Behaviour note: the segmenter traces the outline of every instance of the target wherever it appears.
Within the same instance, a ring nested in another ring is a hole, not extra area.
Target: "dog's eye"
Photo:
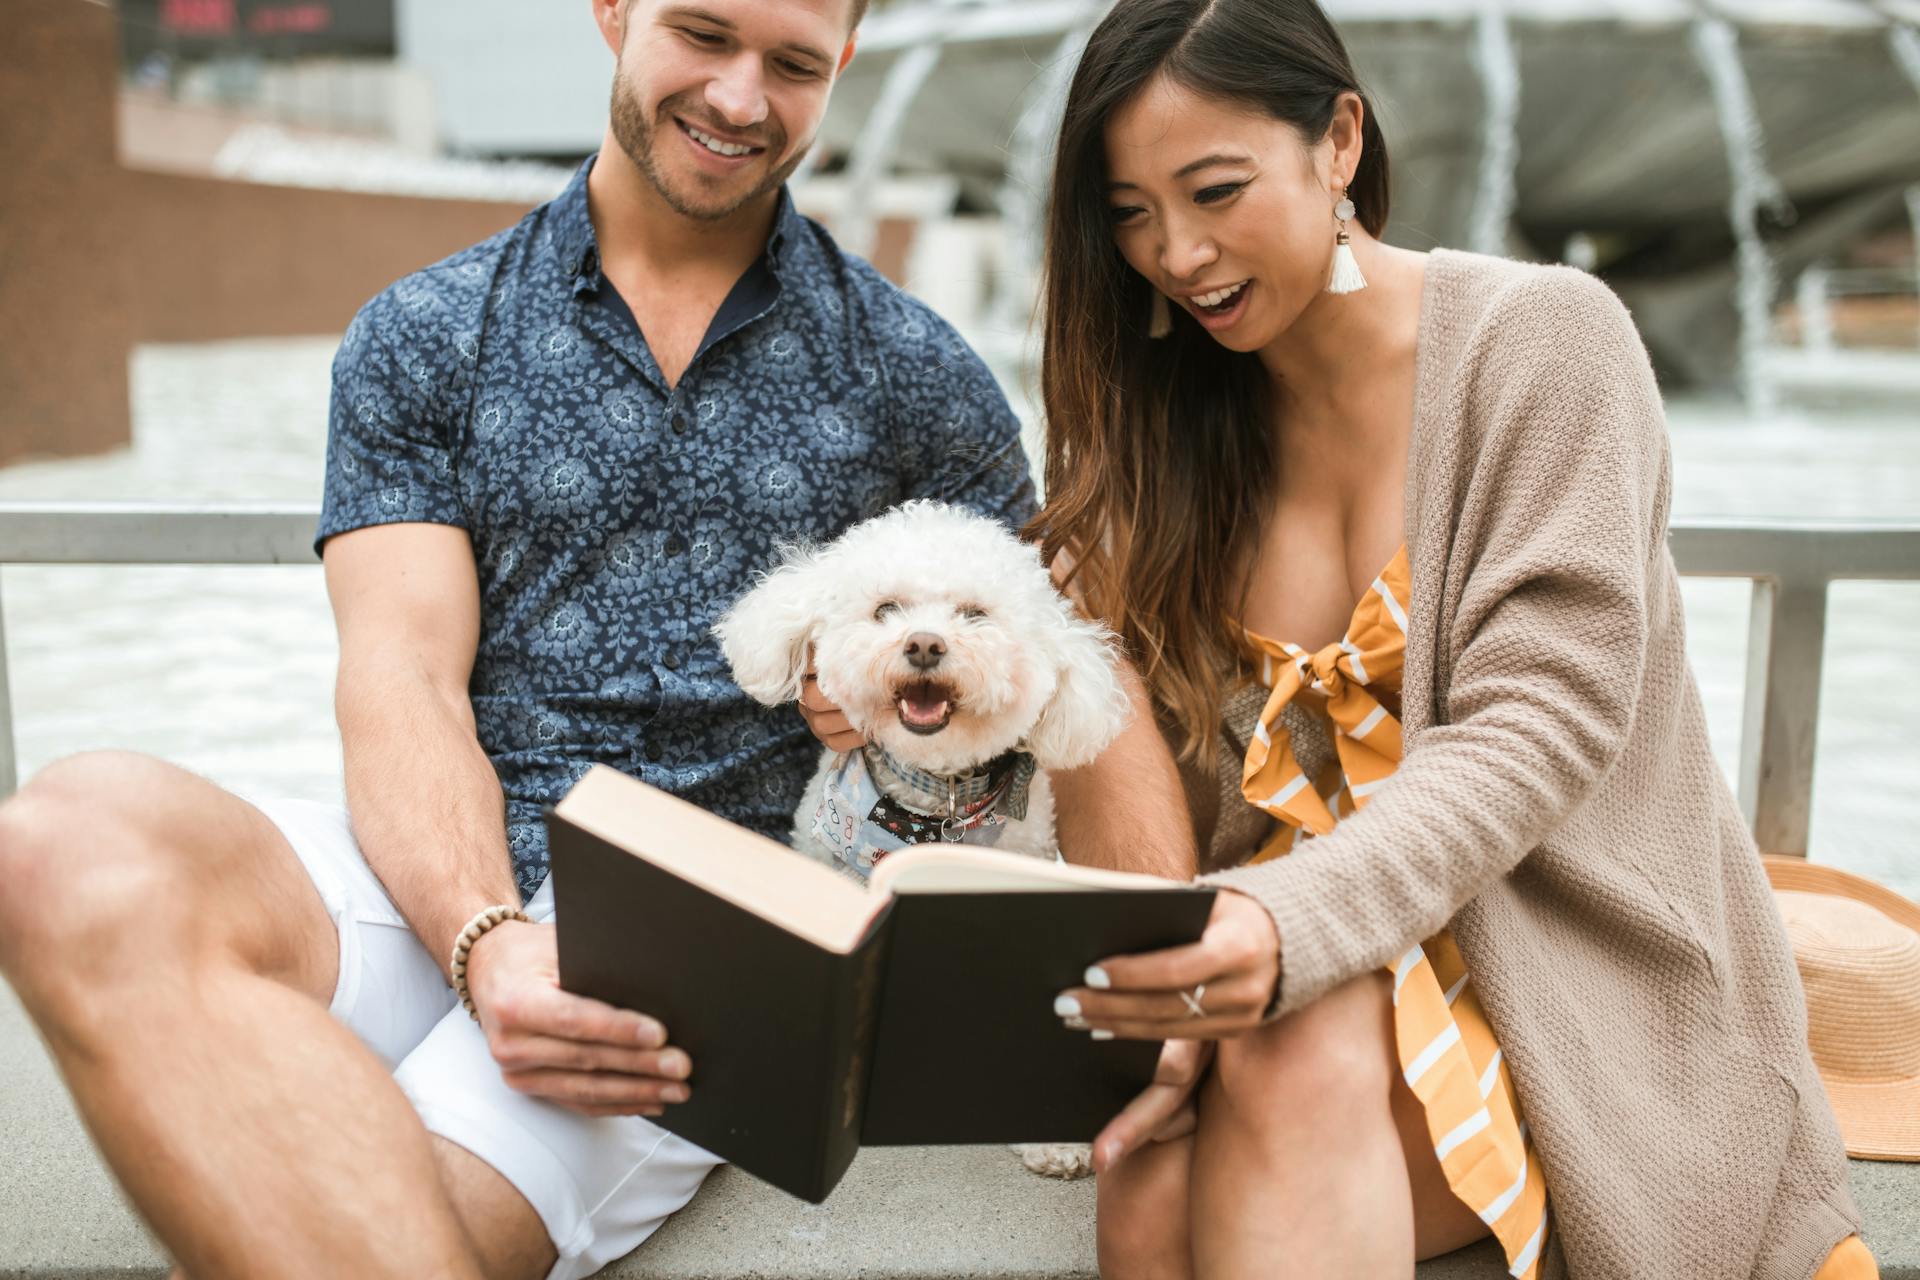
[[[897,601],[887,600],[879,603],[875,609],[873,616],[875,621],[883,621],[888,615],[900,612],[900,606]]]
[[[957,607],[957,612],[961,618],[971,621],[984,620],[988,615],[985,609],[976,605],[968,604]]]

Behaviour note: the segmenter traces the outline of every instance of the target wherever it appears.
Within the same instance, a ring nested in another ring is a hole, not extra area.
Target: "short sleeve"
[[[316,554],[336,534],[378,524],[416,522],[470,527],[456,484],[452,455],[449,369],[434,354],[446,345],[444,340],[410,331],[408,312],[390,289],[363,307],[350,326],[333,363],[323,505],[315,543]]]
[[[887,340],[886,376],[905,499],[930,498],[962,506],[1019,529],[1036,514],[1035,493],[1029,460],[1021,441],[1021,425],[989,368],[948,322],[919,300],[900,293],[893,299],[893,314],[882,318]]]

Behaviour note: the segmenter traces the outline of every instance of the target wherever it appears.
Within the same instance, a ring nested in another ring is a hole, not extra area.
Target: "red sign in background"
[[[394,50],[394,0],[121,0],[123,31],[131,57],[159,48],[187,55],[214,53],[255,52],[268,56],[349,53],[390,56]]]
[[[219,36],[232,34],[237,28],[235,0],[162,0],[158,15],[159,24],[169,32],[182,35]]]

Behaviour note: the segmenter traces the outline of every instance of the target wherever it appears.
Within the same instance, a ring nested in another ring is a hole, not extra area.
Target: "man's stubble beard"
[[[748,193],[719,208],[692,204],[671,185],[653,153],[660,130],[646,116],[617,68],[611,97],[610,118],[613,135],[623,151],[673,210],[681,215],[701,221],[719,221],[782,186],[803,161],[812,143],[799,149]],[[666,129],[678,129],[671,121],[678,96],[662,103],[659,115]],[[768,140],[768,151],[776,152],[787,143],[785,134],[776,130],[776,135]],[[685,111],[678,113],[698,120],[699,112]]]

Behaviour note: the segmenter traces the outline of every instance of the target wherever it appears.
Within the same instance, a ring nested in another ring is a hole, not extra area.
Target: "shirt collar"
[[[577,280],[585,275],[596,288],[598,281],[597,249],[587,201],[587,180],[596,156],[590,155],[582,162],[565,188],[550,206],[550,241],[561,269],[571,278]]]
[[[789,253],[793,244],[803,233],[803,219],[796,207],[789,189],[784,183],[780,190],[775,219],[765,254],[769,266],[778,276],[781,271],[784,259]]]
[[[589,156],[583,161],[563,191],[551,204],[551,243],[561,268],[573,283],[576,291],[597,289],[600,278],[597,246],[588,206],[587,179],[597,156]],[[772,232],[763,253],[763,260],[781,282],[784,259],[790,257],[792,245],[801,237],[804,220],[797,210],[788,187],[781,186]]]

